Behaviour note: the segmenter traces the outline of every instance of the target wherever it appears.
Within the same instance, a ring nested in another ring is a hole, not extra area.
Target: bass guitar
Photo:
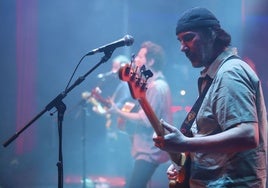
[[[122,80],[127,82],[131,93],[132,97],[138,101],[144,111],[150,122],[155,132],[159,136],[164,136],[165,132],[164,128],[162,127],[160,122],[146,98],[147,82],[148,79],[154,75],[150,70],[146,70],[145,66],[142,66],[140,69],[136,67],[133,69],[132,64],[127,64],[119,69],[119,78]],[[173,164],[175,166],[178,173],[176,181],[169,181],[169,188],[189,188],[190,162],[190,158],[188,155],[179,153],[168,153]]]

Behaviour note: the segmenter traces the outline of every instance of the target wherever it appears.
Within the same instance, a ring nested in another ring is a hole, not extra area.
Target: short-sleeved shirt
[[[250,66],[239,58],[230,58],[235,56],[235,50],[227,49],[215,60],[203,75],[207,75],[214,79],[205,97],[192,128],[193,133],[195,137],[199,137],[216,134],[228,130],[241,123],[254,122],[258,122],[259,144],[256,148],[240,152],[220,153],[208,153],[204,152],[200,153],[192,153],[191,187],[209,187],[213,188],[222,187],[237,187],[264,188],[266,181],[267,129],[267,117],[263,94],[260,81],[255,72],[250,67]]]

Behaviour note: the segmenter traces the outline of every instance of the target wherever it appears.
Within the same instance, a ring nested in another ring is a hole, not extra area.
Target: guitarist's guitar
[[[112,120],[111,115],[109,112],[109,109],[111,105],[110,102],[110,100],[102,97],[101,94],[102,92],[100,88],[99,87],[95,87],[91,92],[86,91],[82,93],[82,98],[92,105],[93,105],[93,111],[99,114],[105,115],[106,121],[105,125],[108,130],[110,128],[112,124]],[[125,131],[130,134],[128,131],[125,124],[126,124],[124,119],[120,117],[118,117],[117,120],[117,128],[118,128],[123,131]],[[135,106],[135,104],[129,101],[129,103],[127,100],[127,103],[126,101],[121,109],[122,111],[129,112],[133,110]]]
[[[111,125],[112,124],[111,115],[110,113],[107,113],[107,111],[110,107],[110,103],[108,99],[106,99],[101,96],[101,92],[102,92],[100,88],[99,87],[95,87],[91,92],[86,91],[82,93],[82,98],[88,102],[89,103],[93,105],[93,111],[94,111],[99,114],[104,114],[106,119],[106,125],[105,123],[106,128],[109,128]]]
[[[142,66],[139,70],[137,67],[134,69],[131,64],[127,64],[119,69],[119,78],[124,81],[128,83],[129,87],[132,97],[138,101],[144,111],[150,122],[155,132],[159,136],[163,136],[165,133],[164,128],[162,127],[160,122],[146,98],[147,82],[148,79],[154,75],[150,70],[146,70],[145,66]],[[177,179],[169,182],[169,188],[189,188],[189,178],[190,172],[189,168],[190,164],[190,156],[179,153],[169,153],[170,158],[172,161],[178,172]]]

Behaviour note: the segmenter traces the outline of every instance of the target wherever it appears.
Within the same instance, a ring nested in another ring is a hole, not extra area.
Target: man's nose
[[[183,43],[181,43],[180,50],[183,52],[187,52],[189,50],[188,46]]]

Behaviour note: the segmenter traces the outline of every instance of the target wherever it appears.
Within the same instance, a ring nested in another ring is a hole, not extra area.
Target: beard
[[[192,67],[197,68],[203,67],[207,67],[210,63],[211,58],[209,58],[211,53],[205,48],[200,48],[199,50],[191,51],[187,51],[189,52],[185,53],[186,56],[190,61],[192,65]]]
[[[192,65],[192,67],[197,68],[199,68],[203,66],[202,63],[201,59],[198,55],[197,57],[197,54],[187,53],[186,56],[188,58]]]

